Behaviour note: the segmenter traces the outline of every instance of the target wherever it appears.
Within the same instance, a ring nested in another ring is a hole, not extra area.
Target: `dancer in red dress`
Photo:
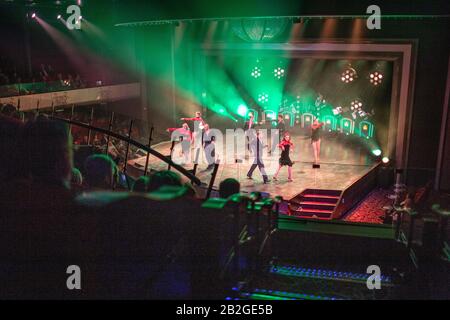
[[[277,171],[273,178],[273,180],[278,180],[278,175],[280,170],[283,166],[287,166],[288,168],[288,181],[291,182],[293,181],[292,176],[292,167],[293,163],[290,158],[289,153],[294,150],[294,146],[290,139],[290,136],[288,132],[285,132],[284,136],[282,140],[278,145],[278,146],[282,151],[281,150],[281,155],[279,159],[279,166]]]
[[[183,157],[184,157],[184,164],[188,164],[190,159],[190,150],[192,138],[192,133],[187,123],[183,123],[181,128],[168,128],[166,131],[171,133],[176,131],[179,136],[182,150],[181,152]]]
[[[194,146],[194,163],[198,163],[199,158],[203,144],[203,139],[202,139],[204,131],[205,124],[206,124],[202,116],[201,112],[197,111],[195,114],[195,117],[191,118],[181,118],[182,121],[193,121],[194,125],[194,129],[191,142]]]

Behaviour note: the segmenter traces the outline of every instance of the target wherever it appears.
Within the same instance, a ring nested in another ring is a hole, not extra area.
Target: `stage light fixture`
[[[377,157],[381,155],[382,153],[383,152],[379,149],[375,149],[373,150],[372,151],[373,155],[377,156]]]
[[[32,19],[36,18],[36,13],[33,12],[31,15],[31,18],[34,18]]]
[[[265,93],[262,93],[258,95],[258,102],[263,103],[267,103],[269,99],[269,95]]]
[[[58,20],[62,18],[63,17],[59,14],[57,17]]]
[[[255,67],[252,69],[251,76],[254,78],[259,78],[261,75],[261,69],[259,67]]]
[[[382,73],[377,71],[375,71],[370,73],[369,78],[370,82],[374,85],[377,86],[380,84],[381,84],[383,77]]]
[[[390,160],[389,158],[385,156],[385,157],[382,158],[382,162],[385,164],[388,164]]]
[[[357,111],[362,110],[362,106],[363,106],[362,102],[358,99],[356,99],[351,102],[350,110],[353,111]]]
[[[358,78],[358,74],[357,74],[356,70],[349,65],[342,73],[341,76],[341,81],[345,83],[349,83],[353,81]]]
[[[276,78],[281,79],[285,74],[285,70],[283,68],[279,67],[274,69],[274,75]]]
[[[237,112],[240,116],[245,117],[247,114],[248,112],[248,108],[244,105],[242,104],[238,106]]]

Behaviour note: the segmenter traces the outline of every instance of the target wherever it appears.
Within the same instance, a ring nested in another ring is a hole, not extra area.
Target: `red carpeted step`
[[[330,197],[317,196],[309,195],[299,195],[290,200],[291,203],[301,204],[300,203],[305,201],[308,202],[326,203],[329,204],[335,204],[337,203],[339,199],[338,198]]]
[[[308,213],[317,214],[315,213],[322,214],[332,214],[333,212],[333,210],[315,209],[300,208],[295,211],[297,212]]]
[[[319,205],[332,206],[332,204],[319,201],[308,201],[300,200],[302,201],[298,202],[299,204],[304,205]]]
[[[332,203],[309,201],[300,201],[300,203],[298,203],[299,206],[304,209],[312,209],[329,210],[334,211],[336,204]]]
[[[289,209],[292,215],[309,217],[316,216],[319,218],[329,219],[333,213],[339,200],[340,196],[342,192],[338,190],[310,189],[305,189],[301,193],[297,195],[289,201],[290,204]]]
[[[312,219],[323,220],[330,220],[330,216],[325,216],[309,215],[297,214],[293,214],[291,215],[296,217],[303,218]]]
[[[311,194],[307,193],[309,194],[304,194],[303,197],[308,198],[317,198],[330,199],[334,199],[338,200],[340,197],[341,196],[327,195],[315,194]]]
[[[311,194],[323,196],[332,196],[339,197],[343,191],[337,190],[319,189],[306,189],[301,193],[304,194]]]

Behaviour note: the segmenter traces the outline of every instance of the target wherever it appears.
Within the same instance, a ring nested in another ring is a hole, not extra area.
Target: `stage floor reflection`
[[[247,179],[247,173],[253,159],[250,154],[249,158],[250,162],[225,164],[220,165],[213,187],[218,188],[220,182],[227,178],[234,178],[241,182],[241,190],[245,192],[259,191],[269,193],[273,196],[280,195],[285,199],[289,199],[307,188],[343,190],[372,169],[377,162],[364,145],[346,142],[341,140],[326,138],[322,138],[321,163],[320,169],[312,169],[313,156],[310,141],[307,137],[297,136],[292,138],[295,146],[295,151],[291,156],[291,160],[295,162],[293,166],[293,182],[288,182],[286,166],[282,168],[277,181],[272,180],[273,173],[268,172],[271,181],[265,185],[258,169],[253,173],[253,180]],[[211,171],[205,172],[206,164],[199,164],[197,171],[197,175],[203,183],[208,184],[211,178]],[[156,170],[162,170],[167,169],[167,165],[155,157],[150,157],[149,168]],[[155,150],[165,155],[170,154],[171,141],[166,141],[153,146]],[[146,157],[128,161],[129,167],[139,167],[142,172],[145,165]],[[277,167],[278,157],[266,155],[263,159],[266,167]],[[174,152],[180,152],[179,146],[175,146]],[[193,165],[186,165],[186,169],[191,169]],[[137,176],[140,170],[133,170]]]

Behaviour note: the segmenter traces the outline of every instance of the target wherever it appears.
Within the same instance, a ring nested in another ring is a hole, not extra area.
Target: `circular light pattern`
[[[358,99],[356,99],[351,102],[351,106],[350,107],[351,111],[357,111],[361,110],[363,105],[361,101]]]
[[[252,69],[251,76],[254,78],[259,78],[261,75],[261,69],[259,67],[255,67]]]
[[[363,103],[358,99],[356,99],[352,101],[350,107],[350,111],[352,112],[352,116],[354,120],[355,119],[359,116],[361,118],[363,118],[367,116],[367,114],[363,109]]]
[[[269,95],[265,93],[262,93],[258,95],[258,102],[265,103],[267,103],[269,99]]]
[[[385,156],[385,157],[382,158],[382,162],[385,164],[389,163],[390,159],[389,158]]]
[[[356,70],[350,67],[348,67],[341,75],[341,81],[345,83],[349,83],[355,80],[358,76]]]
[[[370,81],[373,85],[377,86],[377,85],[381,84],[383,76],[380,72],[376,71],[375,72],[371,72],[369,76]]]
[[[285,71],[283,68],[279,67],[274,69],[274,76],[279,79],[282,79],[280,78],[284,77]]]

